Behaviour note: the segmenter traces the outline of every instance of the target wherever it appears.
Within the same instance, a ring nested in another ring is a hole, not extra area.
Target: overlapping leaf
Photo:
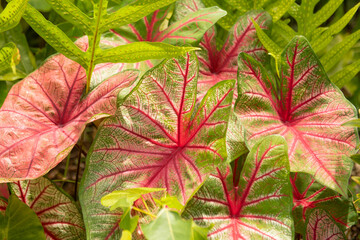
[[[120,218],[117,214],[111,213],[100,204],[101,197],[115,190],[140,187],[166,188],[171,195],[176,196],[182,204],[186,203],[212,170],[226,157],[224,138],[231,104],[234,85],[234,81],[223,81],[210,90],[200,105],[195,111],[196,88],[198,73],[198,63],[195,55],[187,55],[183,57],[167,61],[154,68],[144,75],[141,85],[123,102],[115,117],[109,118],[100,129],[88,158],[88,165],[82,185],[80,195],[89,236],[93,238],[115,238],[120,235],[117,224]]]
[[[310,175],[303,173],[293,173],[290,180],[293,188],[293,199],[294,205],[293,210],[293,214],[296,232],[302,233],[307,229],[305,224],[309,217],[311,210],[315,208],[330,209],[329,215],[333,220],[337,222],[341,229],[344,230],[356,223],[357,219],[357,214],[351,199],[352,199],[351,195],[347,198],[330,189],[323,186],[316,182]]]
[[[280,134],[284,136],[289,146],[289,155],[291,171],[304,172],[314,175],[316,181],[337,191],[343,195],[347,195],[347,183],[352,167],[352,163],[348,156],[354,153],[357,137],[355,129],[341,126],[344,123],[356,117],[356,110],[344,97],[340,90],[332,85],[306,39],[302,37],[295,37],[281,54],[281,75],[279,80],[276,75],[270,75],[261,65],[248,55],[242,53],[239,62],[239,97],[235,109],[246,132],[245,140],[250,147],[254,145],[257,140],[267,135]]]
[[[287,147],[284,139],[279,136],[271,136],[266,138],[254,145],[247,158],[241,173],[234,170],[232,174],[229,167],[224,170],[217,169],[204,184],[202,187],[188,204],[183,215],[188,218],[192,217],[199,225],[206,225],[215,224],[208,235],[208,239],[222,239],[226,240],[239,239],[292,239],[293,231],[293,223],[291,215],[292,200],[291,191],[291,186],[289,180],[289,166],[287,154]]]
[[[85,231],[81,214],[75,204],[68,196],[63,193],[49,180],[43,177],[33,180],[19,181],[11,184],[12,191],[19,199],[30,207],[36,214],[40,221],[45,233],[47,240],[78,240],[85,239]],[[0,212],[7,206],[5,202],[0,200]]]
[[[63,159],[76,143],[87,123],[116,112],[116,98],[119,91],[130,87],[137,77],[137,72],[131,71],[122,72],[109,78],[97,86],[88,94],[82,97],[86,82],[85,70],[78,64],[61,55],[57,55],[50,58],[37,70],[12,88],[0,111],[0,135],[1,139],[0,150],[0,182],[5,182],[23,179],[33,179],[45,174]]]
[[[307,222],[307,227],[306,232],[304,232],[307,240],[316,240],[329,239],[343,240],[347,239],[344,234],[339,227],[326,211],[322,209],[316,209],[314,210],[313,210]]]
[[[217,20],[226,15],[226,12],[217,7],[210,7],[212,8],[200,9],[197,11],[187,13],[186,15],[169,25],[167,24],[170,12],[168,8],[161,9],[156,11],[152,14],[135,23],[114,31],[116,35],[128,42],[139,41],[162,42],[172,44],[188,44],[200,40],[203,35],[209,28],[215,24]]]

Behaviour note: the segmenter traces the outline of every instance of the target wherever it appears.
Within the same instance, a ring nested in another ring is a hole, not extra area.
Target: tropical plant
[[[354,162],[359,162],[358,111],[346,97],[352,86],[350,82],[359,71],[359,59],[354,48],[360,39],[359,24],[351,34],[341,32],[356,14],[360,4],[354,4],[346,11],[340,12],[343,1],[325,0],[269,0],[263,1],[219,0],[69,0],[57,1],[9,0],[0,14],[0,122],[0,184],[0,208],[0,239],[146,239],[153,240],[254,239],[347,239],[351,227],[358,222],[359,196],[353,203],[353,193],[348,185]],[[71,182],[66,177],[71,162],[77,164],[74,200],[47,174],[66,158],[65,177],[57,180]],[[21,33],[24,26],[40,36],[48,44],[42,49],[35,47],[27,32]],[[85,147],[84,128],[95,126],[96,135],[89,149]],[[79,183],[82,156],[86,157],[84,173]],[[356,175],[353,180],[360,183]]]

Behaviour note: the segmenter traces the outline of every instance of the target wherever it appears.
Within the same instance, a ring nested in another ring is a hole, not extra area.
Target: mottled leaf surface
[[[357,113],[353,106],[345,98],[339,89],[331,83],[306,39],[302,37],[296,37],[290,42],[281,55],[282,60],[279,79],[273,74],[268,74],[264,67],[248,55],[242,53],[239,62],[239,97],[235,107],[236,112],[240,119],[242,125],[245,129],[245,139],[250,147],[257,141],[267,135],[278,134],[284,136],[289,146],[290,169],[295,172],[305,172],[313,175],[316,181],[346,196],[349,176],[352,168],[352,163],[348,156],[354,153],[357,140],[357,135],[353,128],[340,126],[349,120],[356,118]]]
[[[62,192],[49,180],[43,177],[33,180],[28,180],[15,182],[10,184],[12,193],[35,212],[40,221],[47,240],[78,240],[85,239],[85,230],[83,220],[80,211],[72,200]],[[0,198],[0,212],[5,211],[7,204],[4,200]]]
[[[0,182],[5,182],[26,179],[32,179],[43,175],[58,164],[67,154],[76,143],[87,123],[116,112],[116,98],[119,91],[130,86],[136,80],[138,72],[127,71],[116,74],[97,86],[87,95],[83,96],[86,80],[85,70],[78,64],[62,55],[55,55],[47,60],[39,69],[32,73],[22,81],[13,86],[6,99],[0,111]]]
[[[234,84],[232,80],[222,82],[212,88],[199,106],[195,110],[196,91],[198,72],[198,65],[196,56],[189,54],[183,57],[166,61],[151,70],[143,76],[140,86],[122,103],[115,116],[105,121],[99,131],[87,160],[88,164],[82,184],[80,195],[89,236],[95,239],[113,239],[120,235],[117,224],[120,218],[114,213],[110,212],[100,204],[101,197],[115,190],[140,187],[166,188],[170,195],[177,197],[182,204],[186,203],[212,170],[226,157],[225,142],[224,138],[232,99]]]
[[[304,237],[305,235],[307,240],[321,240],[325,239],[330,240],[343,240],[347,239],[344,234],[339,227],[331,217],[325,210],[321,209],[315,209],[311,213],[307,222],[307,227],[306,231],[304,235]]]
[[[192,218],[200,225],[206,225],[215,224],[208,235],[208,239],[292,239],[293,231],[293,223],[291,213],[292,202],[291,195],[291,186],[289,180],[289,166],[287,154],[287,147],[284,139],[279,136],[271,136],[266,138],[254,145],[247,158],[240,176],[238,171],[233,171],[228,167],[221,170],[218,168],[206,181],[202,187],[188,204],[183,215],[187,218]]]
[[[293,214],[296,232],[303,233],[306,228],[306,222],[312,209],[317,208],[327,209],[330,210],[329,215],[333,220],[337,222],[340,228],[344,230],[352,226],[357,220],[357,213],[351,200],[352,198],[351,194],[346,198],[333,190],[325,187],[315,181],[310,175],[303,173],[293,173],[290,179],[293,190]]]

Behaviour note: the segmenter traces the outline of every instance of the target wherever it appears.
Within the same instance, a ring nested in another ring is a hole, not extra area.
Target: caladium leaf
[[[111,77],[96,87],[86,96],[82,97],[86,82],[85,70],[78,64],[62,55],[55,55],[47,60],[41,67],[22,81],[13,86],[6,99],[0,111],[0,134],[2,141],[0,145],[0,182],[6,182],[23,179],[32,179],[43,175],[56,165],[63,159],[76,143],[87,123],[115,113],[117,95],[121,89],[126,89],[132,86],[137,77],[138,73],[134,71],[125,71]]]
[[[275,74],[269,75],[263,66],[251,57],[242,53],[239,59],[239,96],[235,109],[245,130],[245,136],[248,146],[252,147],[258,139],[268,135],[277,134],[284,136],[289,146],[290,169],[295,172],[305,172],[313,175],[316,181],[344,195],[347,195],[347,185],[352,166],[352,162],[348,156],[354,153],[357,140],[357,134],[353,128],[343,127],[342,124],[356,117],[357,113],[353,106],[345,98],[339,89],[331,83],[305,37],[295,37],[281,54],[280,79]]]
[[[200,225],[214,225],[207,237],[213,239],[292,239],[293,231],[293,223],[291,213],[292,202],[291,187],[289,180],[289,164],[287,154],[287,146],[285,140],[280,136],[269,136],[254,145],[247,158],[240,176],[239,170],[231,172],[229,167],[223,170],[217,169],[215,173],[211,175],[201,188],[187,205],[183,215],[187,218],[191,217]]]
[[[101,197],[115,190],[140,187],[165,188],[172,196],[176,196],[182,204],[186,203],[212,170],[216,166],[226,158],[226,152],[224,140],[235,81],[231,80],[219,83],[210,90],[200,105],[195,109],[196,90],[198,73],[198,63],[195,55],[188,55],[183,57],[166,61],[151,70],[144,75],[139,86],[122,103],[115,116],[105,121],[99,130],[92,149],[88,155],[84,179],[81,185],[80,196],[89,236],[93,238],[116,238],[120,234],[118,229],[119,213],[110,212],[100,204]]]
[[[343,240],[347,239],[342,231],[336,223],[325,210],[321,209],[314,209],[310,215],[307,224],[306,232],[304,232],[307,240],[320,240],[324,239],[333,240]]]
[[[348,198],[343,196],[342,196],[333,190],[325,187],[315,181],[310,175],[303,173],[293,173],[290,179],[291,184],[293,188],[293,201],[294,205],[293,210],[293,214],[295,225],[295,232],[302,233],[307,229],[305,224],[309,217],[310,212],[315,208],[331,209],[330,216],[333,220],[337,222],[341,229],[344,230],[356,223],[357,219],[357,214],[354,206],[351,200],[352,198],[350,193]]]
[[[213,7],[204,9],[194,12],[190,12],[182,18],[168,26],[165,24],[168,22],[169,8],[159,9],[152,14],[133,24],[129,24],[128,26],[113,31],[118,37],[124,40],[128,43],[136,41],[162,42],[172,44],[189,44],[198,41],[209,28],[215,24],[217,20],[226,15],[226,12],[217,7]]]
[[[82,218],[78,208],[72,200],[60,190],[49,180],[43,177],[33,180],[28,180],[15,182],[10,184],[12,193],[35,212],[40,221],[45,233],[46,239],[51,240],[78,240],[85,239],[85,231]],[[0,199],[0,212],[4,210],[7,205],[6,201]]]

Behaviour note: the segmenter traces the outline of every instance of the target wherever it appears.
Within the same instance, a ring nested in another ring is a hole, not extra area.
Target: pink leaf
[[[257,143],[246,158],[241,174],[236,166],[236,162],[232,170],[228,167],[222,170],[218,168],[210,177],[187,205],[184,211],[183,216],[187,218],[193,218],[198,224],[208,226],[212,224],[214,225],[207,238],[212,239],[236,240],[241,239],[291,239],[292,235],[293,223],[291,213],[292,202],[291,195],[291,189],[289,181],[289,169],[286,144],[284,139],[279,136],[270,136]]]
[[[106,238],[112,236],[118,236],[117,224],[119,217],[110,212],[100,204],[101,197],[114,190],[138,187],[165,187],[171,195],[177,196],[181,203],[185,204],[213,169],[223,160],[226,151],[224,138],[231,106],[234,81],[225,81],[216,85],[208,93],[201,104],[195,109],[196,89],[198,73],[197,57],[191,54],[183,57],[166,61],[145,74],[139,87],[123,102],[116,115],[104,122],[102,127],[99,131],[92,150],[89,154],[89,161],[80,195],[87,221],[92,237]]]
[[[82,96],[86,82],[85,70],[78,64],[61,55],[55,55],[46,61],[41,67],[11,89],[0,111],[0,134],[2,141],[0,145],[0,182],[6,182],[24,179],[32,179],[43,175],[58,164],[69,152],[76,143],[87,123],[115,113],[117,93],[122,89],[130,87],[137,77],[137,72],[129,71],[123,72],[113,76],[94,88],[86,96]]]
[[[313,175],[318,182],[346,196],[348,180],[352,166],[352,162],[347,156],[354,153],[357,140],[357,135],[353,128],[343,127],[342,124],[356,117],[356,110],[344,97],[340,90],[332,85],[306,39],[302,37],[297,37],[288,45],[282,54],[281,76],[278,81],[276,76],[268,75],[266,70],[252,58],[242,53],[239,62],[239,97],[235,110],[240,118],[242,125],[245,129],[245,139],[250,147],[259,139],[268,135],[279,134],[285,137],[289,146],[289,156],[291,170],[297,172],[305,172]]]

